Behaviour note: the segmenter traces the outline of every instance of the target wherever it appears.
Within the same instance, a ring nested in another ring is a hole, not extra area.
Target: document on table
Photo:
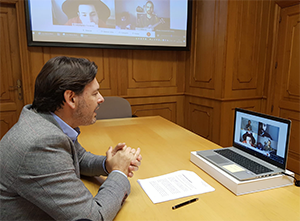
[[[202,180],[197,174],[191,171],[181,170],[175,172],[160,176],[144,179],[139,179],[137,181],[151,200],[154,204],[184,197],[200,194],[208,192],[214,191],[215,189]]]

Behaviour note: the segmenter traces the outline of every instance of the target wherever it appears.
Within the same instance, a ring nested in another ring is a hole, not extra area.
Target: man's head
[[[106,22],[111,13],[110,10],[105,3],[104,3],[100,0],[66,0],[62,5],[62,9],[64,13],[68,16],[69,19],[79,16],[84,25],[85,19],[83,15],[82,17],[83,14],[92,13],[91,15],[92,19],[96,17],[99,20]]]
[[[146,5],[146,12],[148,15],[152,15],[152,14],[154,10],[154,5],[152,1],[147,1],[145,7]]]
[[[99,19],[98,15],[97,10],[96,10],[94,5],[90,5],[80,4],[78,7],[78,15],[80,19],[82,22],[82,24],[87,25],[91,24],[98,25],[99,21]]]
[[[97,67],[95,63],[83,58],[74,58],[62,56],[58,57],[55,57],[49,60],[43,67],[36,79],[33,106],[38,112],[54,112],[62,107],[65,101],[64,95],[65,91],[69,90],[73,91],[77,95],[82,94],[86,85],[87,85],[95,79],[97,71]]]
[[[47,62],[42,69],[36,79],[35,86],[34,100],[32,106],[35,109],[39,112],[46,113],[51,112],[55,113],[60,111],[64,108],[68,110],[68,117],[72,117],[72,126],[87,125],[96,122],[96,114],[95,112],[98,107],[104,100],[99,91],[99,85],[96,79],[97,70],[97,66],[95,63],[83,58],[76,58],[61,56],[59,57],[54,57]]]

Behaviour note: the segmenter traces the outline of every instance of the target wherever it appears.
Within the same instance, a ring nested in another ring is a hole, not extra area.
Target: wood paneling
[[[267,43],[269,39],[269,27],[271,24],[270,18],[271,6],[271,0],[267,1],[258,1],[249,0],[245,1],[229,1],[228,6],[228,38],[227,45],[226,68],[226,72],[224,96],[226,98],[232,97],[241,99],[253,96],[263,96],[263,87],[265,79],[265,70],[268,65],[267,57],[270,57],[270,50],[267,50]]]
[[[131,103],[132,109],[132,113],[135,115],[139,117],[144,116],[154,116],[158,115],[163,117],[182,126],[184,126],[184,114],[183,110],[184,104],[184,96],[180,95],[176,96],[171,96],[155,97],[157,96],[149,97],[141,97],[127,98],[127,100]]]
[[[299,174],[300,174],[300,140],[299,136],[300,128],[300,118],[299,111],[295,111],[282,108],[280,111],[280,117],[287,118],[285,119],[290,119],[292,122],[290,138],[289,152],[288,159],[288,163],[287,165],[290,170],[294,171]]]
[[[300,132],[300,85],[300,32],[300,3],[298,5],[277,10],[279,23],[275,23],[274,29],[278,31],[278,38],[274,52],[274,66],[270,72],[270,89],[267,104],[267,112],[273,115],[289,119],[292,121],[291,132],[290,145],[288,164],[288,168],[296,173],[300,173],[300,140],[299,136]]]
[[[275,2],[282,8],[293,6],[299,4],[300,1],[298,0],[292,0],[294,1],[286,0],[276,0]]]
[[[12,125],[16,123],[19,115],[23,106],[22,74],[22,70],[21,68],[18,33],[18,22],[17,17],[16,2],[10,2],[8,3],[2,3],[0,6],[0,40],[1,38],[0,45],[1,49],[0,56],[0,135],[0,140],[4,134],[8,131]]]
[[[194,30],[193,49],[189,58],[190,66],[187,78],[186,87],[187,104],[185,112],[187,113],[186,122],[186,127],[191,130],[223,146],[228,146],[232,144],[233,122],[233,111],[235,107],[240,107],[250,109],[257,111],[262,111],[262,104],[267,91],[264,89],[265,81],[269,79],[265,74],[269,69],[271,59],[270,57],[271,51],[269,47],[272,35],[270,35],[272,22],[272,10],[275,4],[271,0],[267,1],[254,1],[250,0],[240,1],[216,1],[196,1],[194,5]],[[214,120],[208,120],[208,114],[209,118]]]
[[[194,36],[191,49],[191,55],[189,58],[189,63],[186,84],[186,92],[192,94],[197,94],[205,97],[218,98],[222,97],[222,82],[224,67],[224,62],[226,49],[225,45],[226,41],[227,13],[227,1],[217,0],[215,1],[196,1],[193,5],[194,9],[193,26],[193,36]]]

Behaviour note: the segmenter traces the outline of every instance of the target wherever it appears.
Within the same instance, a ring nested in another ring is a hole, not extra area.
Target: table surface
[[[99,120],[93,125],[81,127],[81,133],[79,137],[79,141],[85,149],[95,154],[104,156],[109,146],[114,146],[120,142],[124,142],[129,146],[135,148],[140,147],[143,158],[142,164],[133,177],[129,179],[131,184],[131,193],[120,211],[116,216],[115,220],[185,220],[228,220],[232,221],[251,220],[268,220],[277,221],[300,220],[300,188],[293,185],[260,192],[237,196],[230,191],[225,187],[190,161],[190,155],[191,151],[220,148],[220,146],[209,141],[159,116],[145,117],[129,118],[106,120]],[[179,170],[186,170],[193,171],[206,182],[210,185],[215,188],[215,191],[198,195],[173,200],[156,204],[153,204],[136,180],[154,177],[170,173]],[[97,178],[82,178],[83,182],[93,195],[96,194],[103,179],[102,177]],[[199,196],[199,201],[172,211],[172,206],[193,198]]]

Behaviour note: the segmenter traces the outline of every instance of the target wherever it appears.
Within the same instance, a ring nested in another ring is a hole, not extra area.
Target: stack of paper
[[[175,199],[204,193],[214,191],[215,189],[202,180],[196,173],[189,171],[184,170],[180,170],[175,172],[164,175],[146,179],[139,179],[138,182],[143,189],[146,193],[153,203],[158,203]]]

